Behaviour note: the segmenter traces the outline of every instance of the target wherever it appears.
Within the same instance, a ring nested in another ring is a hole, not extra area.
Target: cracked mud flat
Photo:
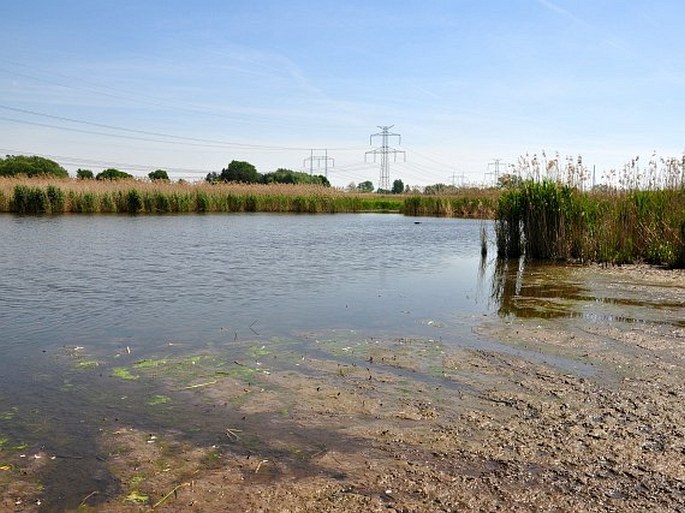
[[[535,511],[576,512],[685,511],[685,273],[639,267],[609,268],[538,268],[522,276],[502,275],[501,290],[518,278],[517,292],[500,298],[502,314],[473,320],[473,341],[454,341],[438,328],[434,339],[379,339],[347,331],[302,334],[307,344],[294,347],[277,341],[247,350],[237,359],[197,358],[198,373],[178,372],[174,360],[129,368],[141,379],[130,386],[154,383],[166,394],[153,396],[194,405],[192,423],[179,419],[177,429],[108,423],[102,425],[98,441],[117,486],[85,497],[74,511],[123,512],[156,511],[314,512]],[[4,481],[2,511],[42,511],[37,502],[46,499],[30,483],[51,460],[49,453],[17,463],[11,471],[16,479]]]

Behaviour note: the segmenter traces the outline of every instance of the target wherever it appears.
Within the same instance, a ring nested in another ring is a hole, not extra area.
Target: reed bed
[[[136,180],[102,181],[44,178],[0,178],[0,212],[9,212],[21,214],[104,213],[148,214],[234,212],[268,212],[323,213],[377,211],[401,211],[403,200],[395,196],[359,193],[353,194],[336,189],[311,185],[275,184],[228,184],[188,183]]]
[[[404,195],[349,192],[324,186],[283,184],[191,183],[139,180],[125,180],[103,181],[47,178],[15,178],[0,178],[0,211],[22,214],[60,214],[65,213],[84,214],[117,213],[138,214],[252,212],[315,213],[400,212],[406,215],[475,218],[494,218],[499,191],[493,189],[477,189],[463,190],[456,194],[430,195]]]
[[[568,180],[552,177],[528,177],[506,190],[499,199],[496,217],[496,235],[499,258],[514,258],[522,256],[534,260],[556,260],[620,264],[641,262],[685,268],[685,160],[664,159],[662,168],[655,167],[657,161],[653,160],[647,173],[641,172],[634,164],[624,167],[614,185],[587,187],[583,178],[588,173],[570,175]]]
[[[459,189],[457,193],[451,194],[421,195],[414,195],[407,197],[404,201],[402,211],[405,215],[420,216],[449,217],[485,219],[494,218],[498,203],[498,199],[501,191],[497,189],[482,189],[470,188],[468,189]]]

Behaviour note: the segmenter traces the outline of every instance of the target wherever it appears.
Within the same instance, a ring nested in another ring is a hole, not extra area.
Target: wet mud
[[[0,453],[0,510],[130,512],[150,511],[409,512],[439,511],[672,512],[685,510],[685,303],[685,273],[641,267],[601,268],[547,266],[527,269],[513,265],[496,273],[491,294],[498,307],[492,315],[472,319],[469,338],[451,336],[449,318],[436,323],[435,337],[405,338],[340,330],[299,334],[295,339],[237,343],[197,353],[180,345],[145,360],[125,353],[112,358],[88,354],[88,349],[61,356],[75,376],[97,374],[109,392],[108,407],[101,409],[98,425],[87,431],[103,482],[84,480],[91,487],[58,499],[68,486],[56,484],[60,460],[54,448],[31,445],[18,450],[7,440]]]

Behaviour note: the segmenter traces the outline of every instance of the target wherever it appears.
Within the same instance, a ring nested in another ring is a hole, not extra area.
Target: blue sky
[[[480,184],[494,159],[514,164],[524,154],[581,155],[587,166],[597,166],[597,176],[640,155],[681,156],[685,147],[683,116],[685,109],[685,39],[681,36],[685,2],[658,0],[515,0],[332,1],[24,0],[0,4],[0,153],[49,155],[72,171],[79,167],[99,170],[113,166],[141,175],[161,166],[177,177],[200,179],[209,171],[219,171],[234,159],[251,161],[263,173],[282,167],[301,170],[311,149],[336,159],[328,171],[334,186],[367,180],[378,182],[380,165],[364,155],[381,141],[368,139],[382,125],[394,125],[392,147],[406,151],[406,161],[391,162],[390,177],[412,185],[466,181]]]

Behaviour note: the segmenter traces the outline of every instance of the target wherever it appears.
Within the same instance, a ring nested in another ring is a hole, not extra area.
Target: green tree
[[[308,183],[310,177],[306,173],[298,172],[289,169],[279,168],[276,171],[264,174],[262,178],[263,183],[269,184],[270,183],[282,183],[289,184]]]
[[[134,177],[130,174],[114,168],[110,168],[101,172],[96,175],[96,180],[112,180],[129,179]]]
[[[213,171],[206,175],[205,180],[206,181],[213,184],[219,182],[220,178],[219,174],[217,172]]]
[[[455,186],[451,185],[447,185],[442,183],[438,183],[433,185],[429,185],[424,188],[424,194],[429,195],[454,194],[458,192],[458,190]]]
[[[374,190],[374,186],[372,182],[367,180],[362,182],[357,185],[357,190],[361,192],[373,192]]]
[[[157,180],[161,180],[168,181],[169,177],[166,170],[158,169],[154,171],[153,171],[148,174],[149,179],[153,181]]]
[[[78,169],[76,172],[77,179],[82,180],[94,179],[94,175],[92,171],[87,169]]]
[[[307,173],[295,171],[283,168],[279,168],[275,172],[267,173],[261,176],[264,184],[275,183],[298,184],[307,184],[322,185],[330,188],[330,183],[326,176],[320,175],[311,175]]]
[[[311,177],[312,179],[312,183],[317,185],[321,185],[325,187],[329,187],[331,186],[330,182],[326,176],[322,175],[315,175]]]
[[[226,182],[259,183],[262,182],[262,177],[255,167],[255,166],[248,162],[232,160],[229,164],[227,168],[222,169],[220,176],[220,179]]]
[[[395,179],[393,183],[391,191],[394,194],[400,194],[404,193],[404,189],[405,189],[403,181],[400,179]]]
[[[0,159],[0,176],[8,176],[25,175],[29,177],[38,176],[49,176],[63,178],[67,178],[69,175],[67,171],[56,162],[39,156],[13,156],[7,155],[5,159]]]

